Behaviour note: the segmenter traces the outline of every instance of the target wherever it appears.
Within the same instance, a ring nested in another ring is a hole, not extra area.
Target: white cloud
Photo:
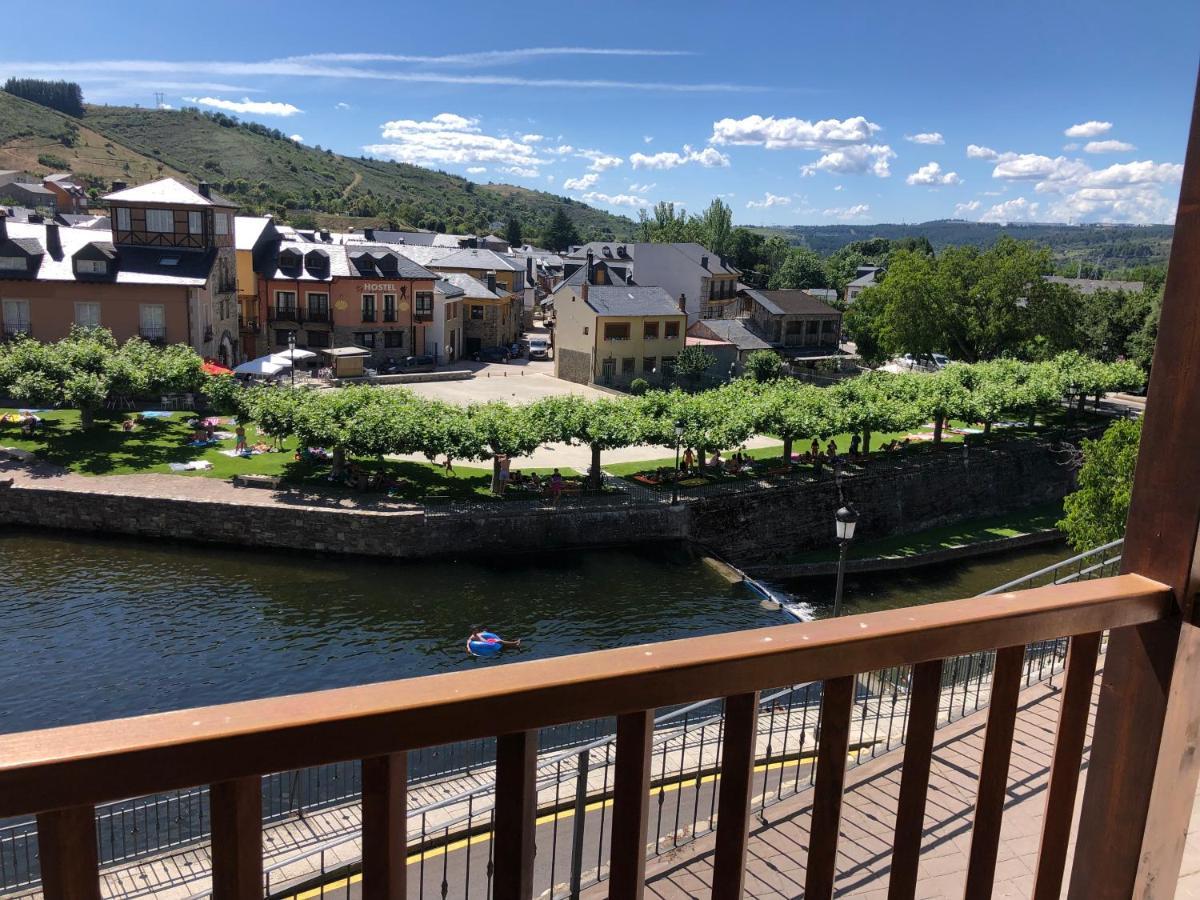
[[[549,148],[547,152],[557,155],[565,155],[574,152],[575,148],[568,144],[560,144],[553,148]]]
[[[487,172],[487,167],[481,166],[471,166],[466,168],[466,172],[470,174],[481,174]]]
[[[624,163],[624,158],[593,149],[580,149],[574,152],[577,157],[590,160],[589,171],[601,173],[612,168],[618,167]]]
[[[1088,187],[1103,187],[1145,184],[1166,184],[1175,183],[1181,180],[1183,169],[1182,164],[1156,163],[1150,160],[1111,165],[1105,169],[1089,172],[1082,182]]]
[[[174,110],[174,105],[164,102],[157,104],[157,108],[161,110]]]
[[[576,178],[571,178],[564,180],[563,185],[564,189],[569,190],[578,190],[582,191],[587,190],[594,186],[599,179],[599,175],[595,173],[588,173]]]
[[[597,203],[614,206],[642,207],[651,206],[650,201],[644,198],[627,194],[610,195],[596,192],[588,192],[583,195],[583,200],[589,203]]]
[[[1038,154],[1025,153],[1007,155],[1001,158],[993,170],[992,177],[1009,180],[1034,180],[1065,181],[1080,177],[1088,172],[1088,167],[1085,163],[1062,156],[1052,158]]]
[[[540,173],[538,169],[534,168],[518,166],[505,166],[498,169],[503,173],[525,178],[534,178],[539,177]]]
[[[956,172],[942,172],[940,164],[935,161],[922,166],[915,172],[906,177],[906,183],[910,185],[955,185],[962,182]]]
[[[1080,149],[1080,144],[1077,142],[1069,142],[1063,146],[1063,150],[1067,152],[1071,152]]]
[[[351,109],[351,105],[348,102],[340,101],[333,107],[337,110],[347,110]]]
[[[967,202],[961,202],[956,204],[954,210],[956,216],[961,216],[974,211],[978,210],[981,204],[979,200],[975,199]]]
[[[765,192],[764,197],[761,201],[752,200],[747,202],[746,208],[750,209],[761,208],[767,208],[779,206],[783,207],[791,205],[792,201],[791,197],[775,195],[769,192]]]
[[[363,148],[366,153],[396,161],[428,166],[479,164],[487,163],[519,168],[529,173],[547,162],[531,144],[508,138],[484,134],[477,119],[450,113],[441,113],[426,121],[406,120],[390,120],[381,126],[382,136],[391,142],[368,145]]]
[[[240,101],[227,100],[213,97],[183,97],[184,100],[195,104],[242,114],[288,117],[302,113],[301,109],[289,103],[276,101],[252,101],[247,97]]]
[[[521,135],[521,141],[528,143],[536,143],[544,140],[544,135],[533,133]]]
[[[1004,156],[1010,156],[1013,154],[1001,154],[991,148],[984,146],[971,144],[966,147],[966,154],[969,159],[979,159],[991,161],[995,161],[999,160]]]
[[[897,155],[888,145],[864,145],[849,146],[826,153],[817,162],[803,166],[800,171],[807,177],[818,171],[824,171],[845,174],[863,174],[870,172],[881,178],[890,176],[889,160]]]
[[[1084,145],[1083,149],[1087,153],[1092,154],[1115,153],[1128,152],[1136,150],[1136,146],[1130,143],[1118,140],[1104,140],[1100,141],[1090,141]]]
[[[629,192],[637,194],[642,193],[647,193],[651,191],[656,187],[656,183],[649,183],[643,184],[631,183],[628,187]]]
[[[798,148],[824,150],[838,145],[864,143],[882,128],[861,116],[841,120],[827,119],[814,122],[796,118],[780,118],[752,115],[741,119],[725,118],[714,123],[710,143],[763,146],[768,149]]]
[[[1091,120],[1083,123],[1077,124],[1065,129],[1064,135],[1071,138],[1092,138],[1107,132],[1113,127],[1111,122]]]
[[[1011,222],[1026,221],[1032,221],[1038,212],[1039,206],[1038,202],[1030,202],[1023,197],[1020,197],[994,205],[979,218],[983,222],[996,222],[1004,224]]]
[[[840,192],[844,189],[843,185],[839,184],[839,185],[834,186],[833,190],[836,192]]]
[[[927,133],[920,133],[912,135],[905,135],[905,140],[914,143],[928,145],[940,145],[944,144],[944,140],[943,135],[939,132],[931,132]]]
[[[652,135],[643,135],[643,142],[646,144],[653,142],[654,138]]]
[[[634,169],[644,169],[667,170],[691,163],[695,163],[705,168],[726,167],[730,165],[729,157],[712,147],[696,150],[689,145],[684,145],[682,152],[665,151],[650,155],[634,152],[629,159]]]
[[[289,136],[290,140],[299,144],[304,144],[304,138],[299,134],[293,134]]]
[[[845,220],[856,218],[863,217],[870,212],[870,208],[869,204],[857,204],[852,206],[844,208],[830,208],[823,210],[823,215],[830,217],[834,217]]]

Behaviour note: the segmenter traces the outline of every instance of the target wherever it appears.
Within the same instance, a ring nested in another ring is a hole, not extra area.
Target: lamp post
[[[291,364],[290,373],[291,387],[294,388],[295,380],[295,361],[294,352],[296,344],[296,340],[295,331],[289,331],[288,338],[289,360]]]
[[[849,546],[853,538],[858,518],[858,512],[849,503],[835,511],[835,528],[840,547],[834,606],[834,618],[841,617],[845,566]]]
[[[675,441],[675,475],[672,485],[672,494],[671,505],[678,505],[679,489],[678,485],[680,473],[680,444],[684,431],[684,425],[682,421],[677,421],[674,427]]]

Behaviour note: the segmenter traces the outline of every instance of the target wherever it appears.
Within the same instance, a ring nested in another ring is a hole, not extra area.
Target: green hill
[[[619,239],[630,236],[635,223],[564,197],[510,185],[477,184],[461,177],[406,164],[349,157],[292,142],[283,132],[216,113],[88,105],[82,119],[74,119],[0,91],[0,168],[18,168],[39,174],[67,167],[100,191],[116,177],[135,183],[164,175],[182,175],[194,181],[206,180],[252,213],[272,213],[294,223],[341,227],[392,222],[400,225],[450,231],[487,232],[494,223],[517,217],[526,232],[541,232],[559,207],[563,207],[584,239],[609,235]]]

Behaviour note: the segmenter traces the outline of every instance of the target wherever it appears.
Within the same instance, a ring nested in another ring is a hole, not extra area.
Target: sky
[[[1173,222],[1200,49],[1200,4],[1192,0],[885,3],[710,2],[496,3],[382,3],[341,7],[327,2],[208,0],[204,3],[60,0],[55,14],[80,40],[11,42],[0,63],[0,76],[67,78],[81,82],[87,102],[121,104],[196,106],[275,126],[307,145],[427,166],[471,178],[543,189],[629,216],[664,199],[698,213],[716,196],[730,204],[736,224],[909,223],[948,218],[996,222]],[[44,11],[31,3],[8,10],[12,34],[39,34]]]

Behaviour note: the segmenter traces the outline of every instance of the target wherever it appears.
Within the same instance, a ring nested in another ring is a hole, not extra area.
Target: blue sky
[[[153,104],[159,90],[169,105],[221,109],[280,128],[307,144],[421,164],[471,177],[546,189],[629,215],[661,199],[698,211],[716,195],[727,199],[739,224],[915,222],[950,216],[975,220],[1172,222],[1200,47],[1200,5],[1191,0],[974,3],[647,2],[483,4],[462,3],[370,4],[208,2],[197,3],[59,1],[55,14],[79,39],[79,56],[65,55],[69,41],[20,42],[46,51],[8,50],[0,74],[80,80],[89,102]],[[9,9],[12,34],[37,34],[44,17],[34,4]]]

